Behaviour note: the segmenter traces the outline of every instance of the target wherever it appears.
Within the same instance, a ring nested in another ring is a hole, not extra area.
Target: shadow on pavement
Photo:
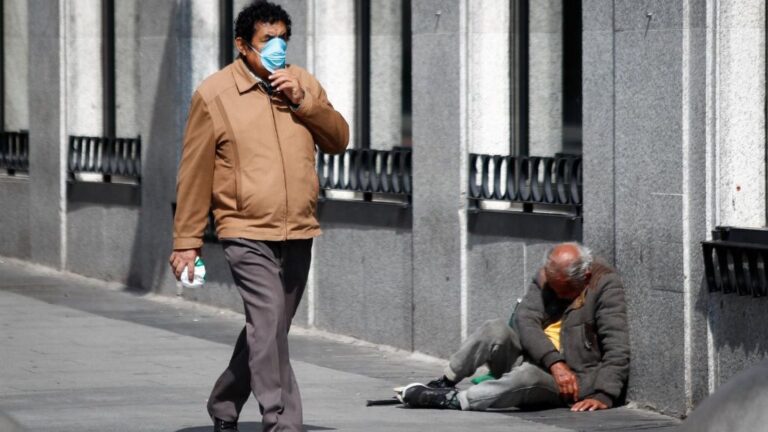
[[[645,430],[664,431],[675,431],[679,425],[678,420],[652,413],[619,407],[613,409],[591,412],[571,412],[568,408],[551,409],[536,411],[520,411],[508,412],[507,415],[542,424],[578,431],[588,431],[592,432],[603,431],[641,431]]]
[[[261,432],[262,430],[261,423],[253,422],[244,422],[239,424],[239,430],[242,432]],[[210,432],[212,429],[212,425],[207,425],[205,426],[193,427],[181,429],[175,432]],[[318,431],[335,430],[337,429],[322,427],[320,426],[304,425],[304,431]]]

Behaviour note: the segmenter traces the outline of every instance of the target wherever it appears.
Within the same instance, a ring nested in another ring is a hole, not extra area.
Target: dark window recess
[[[233,0],[219,0],[220,16],[219,26],[220,32],[220,67],[222,68],[233,62],[235,49],[234,44],[234,7]]]
[[[103,134],[111,138],[116,137],[116,63],[115,52],[116,48],[115,29],[115,7],[114,0],[102,0],[102,51],[103,91],[102,95],[103,101]]]
[[[728,227],[717,227],[712,233],[712,240],[702,242],[702,247],[706,279],[708,287],[710,292],[735,293],[742,296],[749,295],[756,297],[765,296],[768,291],[768,282],[766,274],[766,266],[768,266],[768,229],[752,229]]]
[[[563,97],[562,101],[563,129],[563,153],[572,154],[582,154],[582,18],[582,9],[581,0],[563,1]]]
[[[357,138],[358,148],[370,148],[371,137],[370,133],[371,83],[370,77],[371,71],[370,47],[371,43],[371,13],[369,0],[357,0],[355,4],[356,34],[356,76],[355,85],[356,99],[358,108],[355,113],[356,119],[355,123],[356,127],[355,133]]]
[[[565,211],[574,216],[581,216],[582,202],[582,157],[565,155],[553,157],[504,156],[479,154],[470,154],[469,179],[469,198],[472,209],[480,210],[480,201],[503,201],[522,204],[522,212],[553,211]]]
[[[511,0],[510,39],[510,80],[512,92],[510,94],[511,139],[510,148],[512,154],[521,155],[527,155],[529,151],[528,113],[529,101],[529,0]]]
[[[141,137],[133,138],[118,138],[69,136],[68,169],[69,179],[72,183],[79,181],[82,174],[102,174],[101,181],[108,183],[113,181],[118,182],[140,183],[141,175]]]
[[[411,0],[402,0],[402,58],[403,62],[402,67],[402,91],[401,95],[402,111],[402,146],[409,147],[413,147],[412,132],[412,46],[411,4]]]
[[[0,139],[0,170],[5,170],[7,174],[13,176],[22,173],[28,174],[29,170],[29,135],[27,131],[22,131],[18,132],[2,132]]]
[[[343,154],[331,155],[318,151],[317,160],[317,172],[321,189],[320,198],[324,199],[331,198],[327,192],[332,190],[357,192],[362,193],[362,201],[392,203],[409,206],[411,201],[412,189],[412,153],[410,148],[404,147],[396,147],[391,150],[349,149]]]

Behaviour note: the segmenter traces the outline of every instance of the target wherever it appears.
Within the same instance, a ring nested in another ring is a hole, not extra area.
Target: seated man
[[[621,279],[611,267],[593,259],[589,250],[577,243],[564,243],[555,246],[547,255],[546,262],[516,310],[510,323],[514,328],[501,320],[488,321],[465,341],[459,351],[452,355],[444,376],[427,384],[411,384],[403,389],[400,398],[408,407],[474,410],[571,406],[571,411],[590,411],[611,408],[621,396],[629,371],[629,346],[625,299]],[[470,376],[483,364],[487,364],[494,379],[486,380],[463,391],[456,390],[455,385],[463,379]]]

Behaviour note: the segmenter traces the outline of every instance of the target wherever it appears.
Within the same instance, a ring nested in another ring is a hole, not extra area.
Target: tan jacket
[[[276,96],[270,97],[239,58],[231,64],[207,78],[194,93],[184,138],[183,151],[177,179],[177,204],[174,223],[174,250],[200,247],[209,212],[213,208],[218,238],[243,238],[275,241],[312,238],[321,234],[315,211],[319,187],[315,167],[315,143],[326,153],[339,153],[345,150],[349,137],[348,124],[329,102],[323,89],[316,79],[304,69],[293,65],[287,68],[297,77],[305,92],[305,98],[295,111],[284,101]]]

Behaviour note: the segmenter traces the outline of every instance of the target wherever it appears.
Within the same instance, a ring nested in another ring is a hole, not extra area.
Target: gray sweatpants
[[[290,362],[287,336],[292,320],[305,289],[311,258],[312,240],[294,240],[283,242],[271,242],[240,239],[222,239],[226,258],[229,262],[233,277],[244,302],[246,324],[237,341],[229,365],[216,382],[209,398],[208,411],[210,415],[226,421],[237,421],[244,404],[252,392],[256,398],[263,416],[262,432],[286,431],[295,432],[303,431],[301,400],[299,390]]]
[[[470,376],[482,365],[487,365],[492,375],[500,378],[483,382],[457,394],[462,410],[482,410],[563,406],[556,383],[552,375],[536,365],[524,361],[518,336],[502,319],[486,321],[464,342],[459,350],[451,356],[449,365],[445,372],[445,376],[456,383]]]

